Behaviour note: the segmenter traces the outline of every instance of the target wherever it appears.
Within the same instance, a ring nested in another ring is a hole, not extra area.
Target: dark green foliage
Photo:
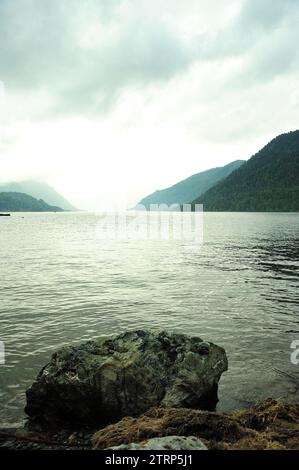
[[[165,204],[169,205],[174,204],[180,204],[189,203],[196,197],[206,191],[218,182],[229,175],[233,171],[241,166],[245,162],[239,160],[226,165],[227,166],[212,169],[196,174],[166,189],[157,191],[154,193],[141,200],[139,204],[144,205],[147,209],[152,204]]]
[[[206,211],[266,211],[295,212],[299,211],[299,131],[294,131],[277,137],[273,140],[247,162],[225,179],[193,201],[193,204],[203,204]]]
[[[36,199],[28,195],[23,193],[13,192],[0,192],[0,211],[3,212],[60,212],[64,210],[55,206],[51,206],[46,203],[41,199]]]

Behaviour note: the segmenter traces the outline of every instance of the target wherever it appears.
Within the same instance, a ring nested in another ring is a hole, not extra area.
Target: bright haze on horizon
[[[79,208],[95,210],[133,205],[150,192],[167,187],[195,173],[239,159],[247,159],[278,134],[298,128],[299,116],[299,27],[299,0],[162,0],[51,0],[0,0],[0,182],[34,179],[48,182]]]

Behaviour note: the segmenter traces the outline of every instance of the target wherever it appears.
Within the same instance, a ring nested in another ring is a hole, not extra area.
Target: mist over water
[[[204,245],[200,246],[192,241],[106,240],[96,238],[96,230],[100,215],[89,213],[34,214],[17,214],[0,220],[0,340],[5,343],[6,363],[0,366],[0,426],[22,422],[26,389],[57,348],[130,329],[143,328],[163,328],[201,337],[224,347],[228,355],[229,369],[222,377],[219,388],[219,409],[228,410],[243,407],[266,397],[299,399],[299,367],[290,362],[292,340],[299,340],[299,214],[259,213],[204,213]]]

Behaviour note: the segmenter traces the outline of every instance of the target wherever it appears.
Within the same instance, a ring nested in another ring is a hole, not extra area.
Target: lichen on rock
[[[53,354],[51,361],[42,369],[33,385],[27,391],[27,404],[25,410],[31,422],[49,426],[63,424],[63,426],[103,426],[117,421],[125,416],[138,416],[152,407],[177,407],[214,410],[218,400],[217,395],[218,383],[222,373],[227,370],[227,359],[224,349],[211,343],[204,342],[201,338],[162,331],[158,332],[138,330],[107,338],[102,338],[76,346],[65,347]]]

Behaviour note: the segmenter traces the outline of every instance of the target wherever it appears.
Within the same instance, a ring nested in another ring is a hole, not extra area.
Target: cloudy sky
[[[0,0],[0,181],[35,179],[47,181],[79,207],[89,209],[130,205],[153,190],[166,187],[194,173],[238,159],[247,159],[277,134],[299,128],[299,0],[16,0]]]

